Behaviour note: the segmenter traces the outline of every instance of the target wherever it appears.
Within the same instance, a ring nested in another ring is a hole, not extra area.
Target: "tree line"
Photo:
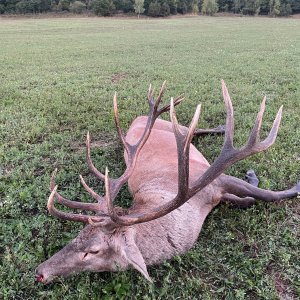
[[[20,14],[33,13],[56,12],[62,12],[67,11],[78,14],[88,12],[92,12],[97,15],[108,16],[117,13],[130,13],[143,14],[154,17],[164,17],[169,15],[193,13],[195,14],[202,13],[208,15],[212,15],[218,12],[226,12],[238,14],[251,15],[288,16],[295,13],[300,13],[300,0],[79,0],[0,0],[0,14]]]

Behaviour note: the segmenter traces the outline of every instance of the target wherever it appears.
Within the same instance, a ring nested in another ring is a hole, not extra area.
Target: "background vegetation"
[[[247,210],[236,210],[224,205],[217,207],[206,220],[198,242],[188,254],[148,269],[155,283],[151,286],[135,271],[112,273],[85,273],[45,286],[34,282],[34,272],[37,265],[55,253],[77,234],[83,225],[55,219],[47,214],[46,203],[49,192],[49,178],[55,167],[59,169],[58,183],[63,195],[72,199],[91,200],[80,186],[77,174],[82,174],[98,192],[102,194],[102,186],[89,174],[85,159],[84,140],[88,129],[94,141],[92,155],[95,163],[101,171],[107,165],[114,176],[120,175],[124,167],[122,148],[117,140],[112,111],[112,98],[114,91],[118,92],[122,125],[126,131],[134,117],[147,113],[146,91],[150,82],[158,89],[164,80],[168,79],[168,88],[165,100],[185,92],[186,100],[177,110],[181,124],[187,124],[192,116],[197,103],[202,102],[201,127],[212,127],[224,123],[225,113],[221,95],[220,78],[226,81],[235,106],[236,142],[238,146],[246,140],[263,96],[268,95],[267,110],[263,125],[263,133],[267,132],[280,105],[284,104],[283,121],[276,144],[266,153],[258,155],[237,164],[229,170],[229,174],[242,178],[248,168],[255,168],[263,188],[278,190],[291,187],[299,180],[300,168],[299,164],[300,112],[299,106],[300,54],[299,21],[291,19],[243,18],[223,18],[195,17],[191,18],[136,20],[101,19],[97,18],[21,20],[0,19],[0,142],[0,299],[256,299],[300,299],[300,293],[300,213],[299,198],[275,203],[259,203]],[[221,147],[224,138],[210,136],[193,141],[211,162],[216,157]],[[128,206],[131,198],[125,188],[120,195],[120,201]]]
[[[108,16],[117,13],[136,13],[139,15],[143,13],[149,16],[156,17],[164,17],[170,15],[192,13],[197,14],[200,10],[203,14],[212,15],[218,11],[225,12],[248,15],[269,15],[273,17],[280,16],[288,16],[296,13],[300,13],[300,0],[80,0],[82,1],[74,0],[0,0],[0,14],[13,14],[18,13],[22,14],[31,13],[41,13],[50,11],[55,12],[70,12],[78,14],[94,12],[97,15]]]

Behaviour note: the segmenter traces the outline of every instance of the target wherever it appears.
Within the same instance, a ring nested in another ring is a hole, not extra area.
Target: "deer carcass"
[[[223,96],[227,112],[224,143],[221,153],[211,165],[205,158],[191,143],[200,113],[199,105],[188,129],[178,124],[174,108],[183,98],[179,97],[164,107],[159,107],[164,91],[164,83],[156,100],[154,100],[153,91],[150,86],[148,96],[150,110],[149,115],[136,118],[130,127],[125,138],[119,123],[116,95],[114,99],[114,116],[118,133],[124,147],[125,157],[127,167],[123,175],[116,179],[109,178],[107,168],[104,175],[97,170],[91,159],[89,134],[87,138],[87,161],[90,171],[105,184],[105,197],[100,196],[80,177],[82,185],[98,203],[85,203],[68,200],[58,193],[54,174],[50,183],[51,193],[47,205],[50,214],[62,219],[82,222],[86,225],[75,239],[46,261],[39,265],[36,271],[36,280],[47,284],[56,276],[64,276],[83,271],[116,271],[120,269],[135,268],[151,281],[146,266],[157,264],[189,250],[196,242],[205,218],[213,208],[221,202],[228,201],[244,207],[254,203],[256,199],[271,201],[297,196],[300,190],[300,183],[290,189],[278,192],[257,188],[258,181],[253,171],[248,172],[247,182],[222,173],[236,162],[270,147],[275,142],[281,118],[282,107],[278,112],[267,139],[260,141],[259,136],[266,98],[263,101],[247,143],[238,150],[233,146],[234,126],[233,110],[231,100],[224,82],[222,82]],[[113,206],[113,202],[121,188],[126,182],[134,199],[132,206],[128,209]],[[73,209],[93,212],[93,214],[63,212],[54,207],[55,199],[61,204]],[[160,114],[170,110],[171,123],[157,118]]]

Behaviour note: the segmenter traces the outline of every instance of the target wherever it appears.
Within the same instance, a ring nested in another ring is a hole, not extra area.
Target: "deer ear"
[[[149,275],[147,269],[144,259],[140,251],[135,242],[134,236],[135,236],[133,229],[131,229],[124,232],[123,232],[121,236],[122,244],[120,248],[121,253],[124,258],[126,259],[129,264],[141,273],[146,279],[152,283],[152,280]]]

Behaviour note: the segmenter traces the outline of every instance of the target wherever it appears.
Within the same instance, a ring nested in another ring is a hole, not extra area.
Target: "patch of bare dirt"
[[[282,274],[281,274],[273,268],[272,264],[270,264],[267,269],[267,273],[272,277],[279,300],[294,300],[298,299],[295,294],[295,292],[293,288],[287,280],[283,278]]]
[[[121,80],[127,77],[128,75],[129,74],[125,72],[123,73],[117,73],[112,75],[111,78],[111,82],[114,84],[118,83]]]
[[[278,294],[279,299],[282,300],[296,300],[291,288],[286,281],[282,278],[280,274],[275,272],[273,275],[273,277],[275,285],[276,290]]]

